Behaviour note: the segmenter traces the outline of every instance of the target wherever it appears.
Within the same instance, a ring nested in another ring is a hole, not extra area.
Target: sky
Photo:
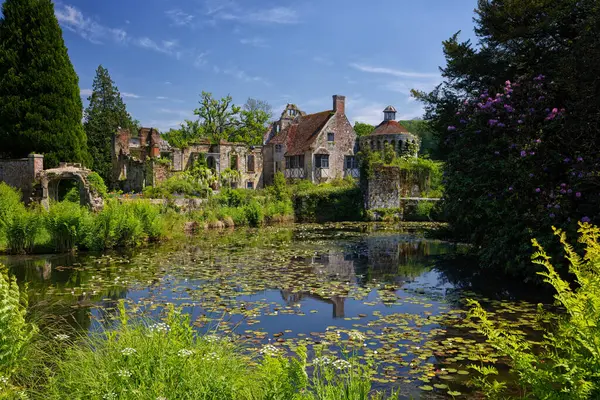
[[[288,102],[309,113],[332,109],[332,94],[346,95],[346,112],[350,120],[378,124],[383,118],[383,108],[392,104],[398,111],[397,119],[412,119],[422,116],[422,106],[410,97],[410,89],[431,90],[441,81],[439,67],[443,65],[442,42],[461,29],[463,39],[473,38],[473,19],[476,0],[108,0],[55,1],[55,9],[71,59],[78,74],[82,97],[86,107],[96,69],[101,64],[107,69],[121,92],[129,112],[145,126],[165,131],[178,125],[185,119],[192,119],[201,91],[207,91],[220,98],[230,94],[235,104],[242,105],[249,96],[272,104],[276,118]]]

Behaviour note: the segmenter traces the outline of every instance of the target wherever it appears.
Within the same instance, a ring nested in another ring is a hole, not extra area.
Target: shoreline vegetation
[[[172,196],[164,197],[164,204],[154,204],[147,198],[122,199],[105,195],[105,205],[102,211],[95,213],[78,204],[79,198],[75,188],[67,192],[62,201],[53,202],[47,211],[38,204],[33,204],[27,207],[21,202],[20,192],[0,182],[0,253],[17,254],[61,253],[76,251],[101,251],[123,247],[133,248],[148,243],[165,241],[204,230],[240,227],[257,227],[274,224],[300,222],[323,222],[364,221],[366,217],[363,209],[361,192],[355,180],[341,179],[330,183],[317,185],[304,181],[288,186],[280,173],[274,185],[262,190],[253,190],[224,188],[218,193],[205,198],[197,208],[185,210],[173,205]],[[414,220],[428,220],[428,216],[418,217]]]

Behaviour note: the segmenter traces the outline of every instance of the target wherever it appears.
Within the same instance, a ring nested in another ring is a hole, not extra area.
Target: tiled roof
[[[270,140],[268,144],[286,144],[287,150],[286,155],[295,155],[302,154],[309,148],[325,125],[334,114],[331,110],[321,112],[302,116],[298,118],[298,122],[292,124]]]
[[[388,121],[384,121],[376,127],[374,131],[369,135],[379,135],[400,134],[406,134],[410,133],[406,128],[396,121],[390,120]]]
[[[394,107],[390,105],[391,106],[386,107],[386,110],[385,108],[384,113],[387,112],[397,112],[397,111]]]

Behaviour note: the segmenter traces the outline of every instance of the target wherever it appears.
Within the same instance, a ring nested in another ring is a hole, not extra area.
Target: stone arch
[[[217,169],[217,162],[214,156],[210,155],[206,158],[208,168],[214,171],[218,170]]]
[[[73,180],[77,182],[80,194],[80,204],[89,207],[94,211],[99,211],[104,207],[104,202],[100,194],[95,191],[89,184],[88,177],[92,171],[82,167],[80,164],[62,163],[58,168],[43,170],[38,174],[37,178],[41,191],[41,204],[48,210],[51,200],[58,200],[58,188],[61,181],[68,180]]]

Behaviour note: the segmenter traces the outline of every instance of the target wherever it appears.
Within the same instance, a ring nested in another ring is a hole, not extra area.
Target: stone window
[[[284,168],[289,169],[291,168],[291,157],[287,156],[289,157],[285,157],[286,167]]]
[[[281,153],[282,151],[282,146],[281,144],[277,144],[275,147],[276,154],[277,153]]]
[[[299,155],[298,158],[298,167],[300,168],[304,168],[304,155]]]
[[[247,189],[254,189],[254,183],[251,181],[247,181]]]
[[[230,168],[233,170],[238,170],[238,157],[236,154],[232,154],[230,158]]]
[[[315,167],[324,169],[329,168],[329,155],[325,154],[318,154],[316,155],[315,156]]]
[[[327,134],[327,138],[328,142],[334,142],[335,138],[335,136],[333,132],[330,132]]]
[[[357,160],[355,156],[345,156],[345,169],[356,169],[358,168],[358,164]]]
[[[247,172],[254,172],[255,170],[255,156],[253,155],[247,155]]]

